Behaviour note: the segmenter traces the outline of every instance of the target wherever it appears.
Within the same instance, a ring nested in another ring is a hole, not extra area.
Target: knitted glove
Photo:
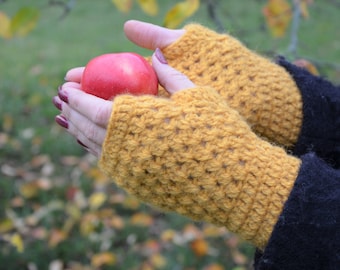
[[[256,136],[237,111],[231,109],[215,90],[208,88],[194,88],[178,92],[169,99],[149,96],[138,97],[125,95],[116,97],[99,165],[106,174],[113,178],[118,185],[141,200],[167,210],[174,211],[197,220],[202,220],[225,226],[232,231],[261,248],[265,246],[297,176],[300,160],[287,154],[283,149],[272,145]]]
[[[302,119],[302,102],[299,90],[290,76],[283,68],[256,54],[248,49],[237,40],[230,36],[219,34],[199,25],[191,24],[186,27],[186,32],[180,39],[163,50],[164,54],[170,65],[187,75],[196,85],[206,85],[211,86],[219,92],[232,108],[238,111],[248,122],[256,133],[284,146],[292,146],[296,141],[300,131]]]

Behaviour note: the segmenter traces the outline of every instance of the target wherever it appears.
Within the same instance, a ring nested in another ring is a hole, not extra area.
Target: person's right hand
[[[84,92],[81,87],[81,79],[84,69],[83,67],[79,67],[68,70],[65,77],[66,82],[58,89],[58,95],[53,98],[53,102],[60,111],[60,114],[56,116],[56,122],[63,127],[73,136],[77,139],[78,143],[82,145],[85,149],[97,157],[101,156],[103,143],[106,135],[112,109],[114,102],[102,99]],[[152,57],[152,63],[158,78],[159,82],[171,96],[177,92],[195,87],[195,86],[186,76],[169,66],[158,47]]]

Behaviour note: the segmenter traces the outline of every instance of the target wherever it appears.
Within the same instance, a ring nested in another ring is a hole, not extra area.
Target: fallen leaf
[[[12,177],[17,175],[17,169],[14,167],[8,164],[3,164],[1,167],[1,171],[4,175],[9,176],[11,176]]]
[[[17,251],[20,253],[22,253],[24,250],[24,243],[21,236],[17,233],[14,233],[11,237],[9,242],[15,247],[16,247]]]
[[[76,220],[80,219],[82,213],[81,212],[79,208],[76,204],[72,203],[68,203],[67,202],[65,211],[69,216],[69,217]]]
[[[155,270],[155,266],[154,268],[151,264],[152,263],[148,261],[144,261],[140,266],[140,269],[138,270]]]
[[[108,220],[112,217],[114,216],[115,212],[112,208],[103,208],[105,209],[101,209],[96,212],[97,217],[101,220]]]
[[[167,263],[167,259],[165,257],[158,253],[155,253],[150,256],[149,260],[152,265],[153,266],[157,269],[161,269],[165,267]]]
[[[11,231],[14,227],[13,221],[11,219],[7,218],[0,220],[0,234],[1,234]]]
[[[201,257],[207,255],[209,250],[209,245],[207,241],[203,239],[194,239],[190,244],[191,248],[196,256]]]
[[[47,228],[41,227],[36,228],[32,229],[30,234],[33,238],[37,239],[42,240],[46,239],[48,237],[48,233],[46,229]]]
[[[109,226],[113,227],[112,228],[120,230],[120,229],[124,228],[125,224],[124,220],[119,216],[113,216],[108,222]]]
[[[53,184],[52,185],[52,180],[48,178],[43,177],[36,180],[36,182],[37,186],[42,190],[46,191],[51,189]]]
[[[214,264],[211,264],[203,268],[205,269],[202,270],[222,270],[226,269],[221,265],[216,263],[212,263]]]
[[[88,205],[87,198],[86,198],[83,190],[79,189],[75,192],[74,197],[74,203],[81,209],[83,209],[87,207]]]
[[[91,259],[91,265],[96,268],[101,267],[105,265],[109,265],[111,266],[115,264],[117,259],[116,258],[115,254],[114,254],[110,252],[101,252],[103,253],[95,254],[93,255]]]
[[[0,148],[7,145],[9,141],[9,137],[7,133],[1,132],[0,133]]]
[[[10,205],[15,208],[16,207],[22,207],[24,204],[25,203],[23,197],[19,196],[14,197],[12,200],[11,198],[11,202]]]
[[[89,198],[89,205],[91,210],[95,210],[102,206],[106,200],[107,198],[106,194],[102,192],[94,192]]]
[[[169,229],[165,230],[164,230],[161,235],[161,240],[165,242],[168,242],[173,241],[174,237],[175,239],[176,234],[177,234],[175,230]]]
[[[128,209],[137,210],[140,206],[140,202],[136,197],[132,196],[126,196],[124,199],[124,201],[122,203],[123,206]]]
[[[5,132],[7,132],[7,133],[11,131],[13,127],[14,121],[13,117],[11,115],[7,113],[6,112],[3,116],[2,123],[2,127]]]
[[[247,263],[247,257],[236,249],[231,251],[234,262],[238,265],[245,265],[243,264]]]
[[[77,165],[80,161],[79,157],[73,156],[63,156],[61,159],[61,164],[67,166],[73,166]]]
[[[58,244],[66,239],[67,239],[67,235],[63,230],[57,229],[52,229],[50,233],[49,241],[48,242],[48,246],[52,248],[58,245]]]
[[[36,181],[30,181],[32,182],[23,183],[19,188],[20,193],[24,198],[29,199],[33,198],[33,197],[37,196],[38,193],[40,189],[39,186]]]
[[[192,224],[189,224],[185,226],[183,230],[183,234],[182,237],[188,241],[190,241],[194,239],[201,238],[202,238],[202,231],[196,227],[196,226]]]
[[[97,167],[93,167],[86,171],[86,175],[94,181],[95,181],[96,184],[106,184],[110,182],[111,181],[109,177],[108,177]]]
[[[109,199],[109,202],[112,204],[121,204],[126,200],[126,196],[122,194],[112,194]]]
[[[45,154],[40,154],[42,155],[37,155],[32,158],[30,162],[30,163],[33,168],[37,168],[41,166],[42,166],[50,161],[50,157],[49,156]]]
[[[203,230],[202,230],[205,237],[219,237],[226,234],[227,232],[225,227],[218,227],[214,225],[208,224],[205,226],[204,226]]]
[[[132,225],[143,226],[147,227],[153,224],[154,220],[153,219],[149,214],[143,213],[138,212],[131,217],[130,221]]]
[[[141,250],[143,255],[148,257],[152,255],[152,254],[159,253],[161,249],[161,246],[159,242],[153,239],[149,239],[151,240],[147,240],[142,246],[142,250]]]
[[[88,236],[92,233],[93,233],[95,229],[99,223],[99,220],[97,216],[93,213],[84,213],[81,219],[80,226],[80,231],[84,236]]]

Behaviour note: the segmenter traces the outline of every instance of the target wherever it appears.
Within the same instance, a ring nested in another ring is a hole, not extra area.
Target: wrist
[[[272,145],[256,136],[237,111],[230,109],[215,90],[208,88],[195,88],[178,92],[169,99],[162,99],[148,96],[144,97],[122,96],[116,99],[112,117],[107,137],[103,149],[103,155],[100,163],[102,168],[122,187],[142,200],[168,210],[174,211],[198,220],[203,220],[224,226],[262,249],[265,245],[279,216],[296,178],[300,163],[298,159],[287,155],[283,149]]]

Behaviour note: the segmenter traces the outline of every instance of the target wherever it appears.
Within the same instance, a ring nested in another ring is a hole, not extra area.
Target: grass
[[[119,189],[98,171],[95,160],[84,152],[65,132],[54,123],[54,117],[57,112],[50,102],[67,70],[72,67],[85,64],[93,56],[112,51],[136,51],[147,56],[151,53],[132,45],[125,37],[122,31],[123,22],[131,18],[161,24],[166,11],[173,3],[164,1],[159,15],[149,18],[135,6],[129,14],[119,13],[109,1],[80,0],[68,16],[61,20],[62,10],[57,7],[49,7],[46,1],[31,1],[25,1],[25,5],[38,6],[43,10],[38,26],[27,37],[10,40],[0,40],[0,171],[0,253],[1,269],[28,269],[29,264],[43,270],[58,264],[67,269],[202,269],[219,265],[223,269],[247,269],[251,262],[253,248],[225,230],[202,223],[197,223],[172,213],[163,213],[132,198]],[[264,1],[249,1],[246,7],[242,1],[221,1],[218,13],[228,31],[238,37],[252,49],[270,55],[274,52],[285,54],[289,41],[289,36],[279,40],[272,39],[266,30],[261,12]],[[340,54],[338,9],[329,1],[317,2],[310,11],[310,19],[301,23],[299,55],[322,62],[339,64]],[[214,28],[212,21],[208,18],[205,9],[201,9],[191,20]],[[339,70],[320,65],[322,74],[339,83]],[[12,14],[23,4],[13,1],[8,1],[0,5],[6,13]],[[23,252],[18,251],[21,245],[10,237],[19,234],[24,244]],[[95,199],[100,200],[104,195],[104,202],[96,206]],[[95,258],[102,258],[106,263],[96,263]],[[111,262],[103,253],[110,252]]]

